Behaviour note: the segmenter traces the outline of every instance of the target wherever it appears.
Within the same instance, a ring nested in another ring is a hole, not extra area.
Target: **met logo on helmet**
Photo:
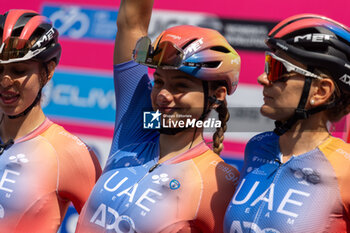
[[[317,33],[312,33],[314,34],[309,33],[311,34],[302,35],[294,37],[294,42],[296,43],[301,41],[322,42],[325,40],[329,40],[333,37],[332,35]]]
[[[41,44],[52,39],[54,35],[54,33],[55,33],[53,28],[50,29],[50,30],[46,32],[46,34],[39,39],[35,44],[33,47],[33,48],[37,47],[39,48],[43,45]]]
[[[346,84],[350,86],[350,76],[346,74],[343,75],[343,76],[339,78],[339,80]]]
[[[203,38],[200,38],[185,49],[184,53],[185,57],[188,53],[192,53],[195,52],[201,48],[201,46],[204,42],[203,43]]]

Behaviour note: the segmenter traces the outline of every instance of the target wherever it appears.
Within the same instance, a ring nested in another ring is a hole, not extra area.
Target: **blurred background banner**
[[[120,1],[114,0],[33,0],[29,1],[21,0],[14,1],[3,1],[0,8],[2,14],[12,8],[35,10],[50,18],[54,25],[60,32],[60,42],[63,49],[61,61],[51,82],[45,89],[43,104],[45,113],[53,120],[81,138],[95,150],[103,166],[109,153],[113,132],[115,109],[114,89],[112,75],[112,67],[114,43],[114,38],[117,31],[116,22]],[[321,14],[334,19],[346,25],[350,25],[350,0],[318,1],[310,0],[278,1],[274,0],[247,0],[243,1],[221,0],[212,1],[208,0],[186,0],[168,1],[155,0],[154,9],[149,30],[149,36],[153,39],[163,30],[169,27],[181,24],[188,24],[212,28],[221,32],[242,57],[242,66],[239,85],[237,91],[228,99],[231,115],[229,124],[231,128],[225,135],[224,149],[221,156],[230,163],[241,169],[245,143],[249,138],[258,133],[263,129],[273,129],[273,122],[259,115],[259,107],[262,103],[262,88],[257,84],[256,79],[264,70],[264,52],[266,48],[264,40],[268,32],[279,21],[292,15],[303,13],[312,13]],[[60,231],[65,232],[74,232],[77,215],[74,208],[70,208]],[[335,136],[344,137],[347,125],[345,120],[335,126],[329,126],[336,131]],[[210,141],[211,133],[207,132],[206,139]],[[241,129],[247,125],[247,130]]]

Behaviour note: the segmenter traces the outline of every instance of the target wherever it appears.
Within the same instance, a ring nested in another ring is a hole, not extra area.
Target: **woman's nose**
[[[5,88],[11,86],[13,83],[13,79],[11,78],[7,75],[6,75],[2,77],[0,77],[0,85]]]
[[[259,76],[257,80],[259,84],[263,85],[264,86],[271,85],[271,82],[268,80],[267,75],[265,72],[260,75]]]
[[[160,90],[157,96],[157,101],[159,105],[163,105],[168,104],[172,101],[173,97],[171,92],[170,92],[166,89],[162,88],[164,89]]]

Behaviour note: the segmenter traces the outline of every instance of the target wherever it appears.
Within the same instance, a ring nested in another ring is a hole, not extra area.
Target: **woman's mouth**
[[[159,109],[161,113],[166,114],[171,114],[178,108],[168,107],[160,107],[157,109]]]
[[[271,99],[269,100],[274,99],[272,97],[265,93],[263,93],[263,95],[264,99],[263,97],[264,101],[267,100]]]
[[[20,95],[15,93],[16,92],[2,92],[4,93],[0,93],[0,97],[3,103],[6,104],[12,104],[16,102],[19,98]]]

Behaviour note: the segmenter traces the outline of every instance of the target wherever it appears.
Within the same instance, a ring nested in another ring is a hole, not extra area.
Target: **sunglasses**
[[[155,47],[153,47],[151,41],[149,37],[146,36],[139,39],[136,44],[135,48],[133,51],[133,55],[132,57],[135,62],[145,65],[152,68],[174,69],[178,69],[182,65],[183,61],[184,54],[183,50],[179,48],[173,43],[169,41],[164,41],[160,43]]]
[[[265,55],[265,73],[267,74],[267,78],[270,82],[274,82],[279,80],[283,78],[285,78],[284,74],[292,72],[295,72],[304,76],[306,76],[317,79],[323,79],[322,77],[311,72],[301,68],[281,58],[270,52],[266,52]]]
[[[46,49],[45,47],[37,49],[32,50],[32,45],[28,40],[20,39],[16,38],[18,37],[10,37],[7,39],[1,44],[0,49],[0,64],[4,64],[16,62],[25,61],[30,59],[34,57],[41,52]]]

